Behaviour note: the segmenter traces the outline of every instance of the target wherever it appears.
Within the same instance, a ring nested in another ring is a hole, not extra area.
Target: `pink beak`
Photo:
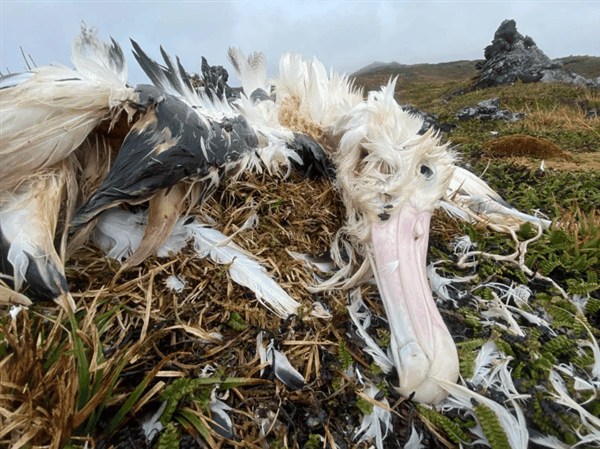
[[[435,404],[447,396],[447,392],[431,380],[435,378],[456,382],[459,372],[459,363],[455,344],[433,300],[426,273],[426,257],[431,213],[421,211],[410,204],[406,204],[399,213],[391,217],[381,225],[372,223],[372,237],[374,252],[373,269],[390,325],[393,360],[398,372],[400,384],[398,390],[403,396],[408,397],[414,393],[413,399],[420,402]]]

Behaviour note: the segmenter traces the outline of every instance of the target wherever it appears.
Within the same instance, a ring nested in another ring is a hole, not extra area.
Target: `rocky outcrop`
[[[438,115],[425,112],[411,105],[402,105],[401,107],[403,110],[408,112],[412,115],[416,115],[423,120],[423,124],[420,130],[419,129],[419,134],[424,134],[428,129],[433,127],[435,131],[439,131],[443,132],[448,133],[452,132],[457,126],[456,124],[446,122],[444,123],[438,123],[439,117]]]
[[[512,123],[525,117],[525,114],[521,113],[513,113],[507,110],[503,110],[499,109],[499,98],[493,98],[479,103],[475,106],[462,108],[457,112],[455,116],[458,120],[463,121],[469,120],[475,118],[482,120],[500,120],[507,121]]]
[[[564,82],[587,86],[600,87],[600,80],[591,80],[583,77],[570,70],[563,70],[562,63],[552,61],[536,44],[531,37],[521,35],[517,30],[515,20],[504,20],[496,32],[492,43],[484,49],[485,61],[476,65],[479,72],[476,82],[476,88],[480,89],[503,85],[509,85],[520,79],[523,83],[538,82]]]

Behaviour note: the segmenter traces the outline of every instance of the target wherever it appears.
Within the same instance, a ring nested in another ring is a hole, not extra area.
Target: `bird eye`
[[[428,179],[432,177],[433,175],[434,174],[432,169],[427,165],[424,164],[420,166],[420,171],[421,175]]]

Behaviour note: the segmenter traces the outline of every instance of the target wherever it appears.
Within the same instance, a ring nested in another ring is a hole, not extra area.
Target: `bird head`
[[[339,118],[332,128],[339,141],[334,157],[337,171],[336,182],[347,211],[347,221],[342,231],[371,264],[390,324],[392,358],[398,371],[400,393],[421,402],[437,403],[447,395],[431,378],[441,378],[455,382],[458,375],[458,358],[454,343],[433,300],[426,275],[426,258],[431,213],[448,188],[454,169],[454,156],[431,130],[419,135],[422,120],[404,111],[394,100],[395,80],[377,92],[370,92],[367,100],[356,104]]]

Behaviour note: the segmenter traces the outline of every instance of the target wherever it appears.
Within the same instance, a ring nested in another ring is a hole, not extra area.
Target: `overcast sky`
[[[516,20],[519,33],[532,37],[539,47],[551,58],[573,55],[600,55],[600,1],[490,2],[478,1],[424,2],[395,2],[383,1],[361,2],[326,1],[320,2],[243,2],[85,1],[1,1],[0,38],[2,73],[23,71],[24,65],[19,46],[39,65],[56,62],[70,65],[71,44],[83,21],[97,28],[102,39],[107,40],[111,35],[123,48],[129,60],[129,79],[133,84],[148,82],[131,55],[129,38],[135,39],[152,58],[160,59],[159,45],[173,56],[177,54],[188,72],[199,72],[202,56],[206,57],[211,65],[222,65],[232,71],[225,57],[228,46],[238,46],[246,54],[257,50],[265,53],[269,62],[269,75],[276,75],[279,57],[286,51],[291,50],[311,57],[315,56],[329,68],[349,73],[374,61],[395,61],[407,64],[483,59],[483,48],[489,44],[502,20],[509,18]]]

